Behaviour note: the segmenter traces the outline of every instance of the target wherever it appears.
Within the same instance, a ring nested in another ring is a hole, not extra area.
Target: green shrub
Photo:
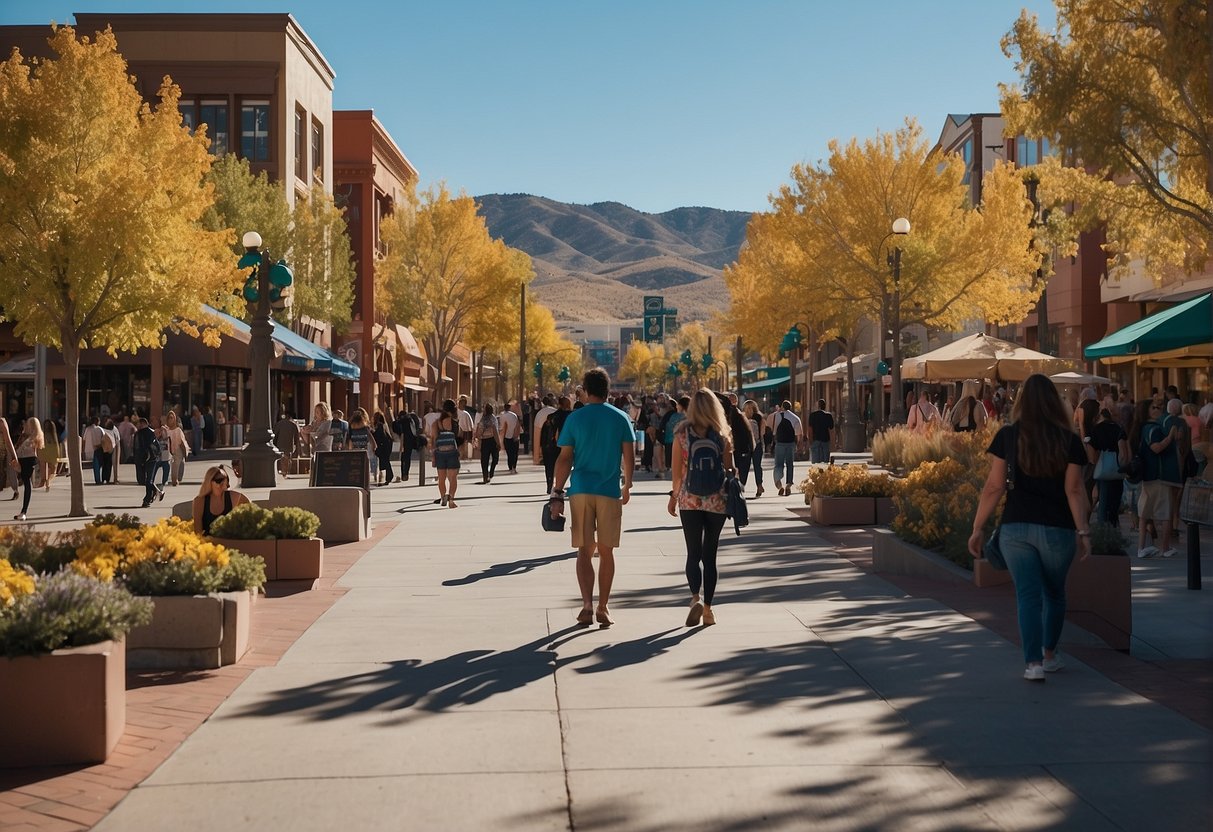
[[[94,526],[112,525],[122,529],[141,529],[144,525],[143,521],[138,517],[129,513],[125,513],[118,515],[111,513],[96,515],[90,524]]]
[[[8,656],[35,655],[66,647],[83,646],[121,637],[133,627],[150,623],[154,608],[152,601],[135,597],[125,588],[69,571],[63,571],[55,574],[39,576],[35,593],[17,597],[11,604],[0,609],[0,651]]]
[[[60,571],[76,557],[77,541],[77,532],[50,533],[38,532],[26,527],[4,527],[0,535],[0,558],[7,559],[13,566],[26,567],[36,574],[52,574]]]
[[[320,519],[316,514],[298,507],[278,507],[271,510],[271,516],[267,525],[268,535],[278,539],[307,539],[315,536],[320,526]]]
[[[178,560],[162,561],[144,560],[132,565],[123,578],[124,585],[135,595],[146,596],[179,595],[199,595],[219,591],[224,568],[211,566],[200,568],[191,560]]]
[[[253,590],[261,588],[266,582],[264,561],[260,558],[250,556],[238,551],[231,551],[228,565],[223,568],[220,577],[219,591],[226,592],[230,591]]]
[[[247,503],[234,508],[231,512],[216,519],[211,528],[211,536],[239,540],[248,540],[269,539],[275,537],[268,529],[271,516],[271,511],[252,503]]]

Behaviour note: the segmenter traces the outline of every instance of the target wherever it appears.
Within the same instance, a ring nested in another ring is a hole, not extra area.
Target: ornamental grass
[[[892,497],[898,488],[898,481],[884,472],[872,471],[864,464],[847,464],[838,466],[833,465],[812,467],[807,476],[797,487],[805,495],[806,503],[811,502],[814,496],[829,497]]]
[[[25,576],[34,586],[31,590],[25,580],[2,577],[7,561],[0,561],[0,592],[18,585],[18,594],[0,606],[0,652],[9,657],[44,654],[62,648],[84,646],[122,637],[134,627],[150,623],[155,605],[149,599],[136,597],[124,587],[67,570],[48,575]]]
[[[983,430],[972,432],[954,432],[947,430],[934,430],[924,434],[915,432],[901,425],[892,426],[874,436],[872,442],[873,459],[874,463],[890,470],[910,472],[927,462],[938,462],[948,459],[958,459],[966,463],[972,463],[984,458],[987,447],[1000,426],[998,422],[989,422]]]

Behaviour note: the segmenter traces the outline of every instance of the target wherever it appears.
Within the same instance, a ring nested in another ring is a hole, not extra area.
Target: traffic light
[[[694,362],[690,348],[684,350],[680,357],[681,363],[689,367],[693,365]]]
[[[681,376],[682,372],[676,363],[671,363],[667,370],[667,375],[675,378]]]
[[[794,325],[788,331],[782,339],[779,346],[779,355],[782,357],[800,346],[802,338],[799,328]]]
[[[293,283],[293,274],[285,260],[280,260],[271,267],[269,275],[269,297],[272,306],[276,308],[284,308],[290,296],[290,289]]]
[[[568,381],[571,375],[568,366],[562,366],[559,372],[558,376],[558,380],[563,383]]]
[[[714,359],[712,355],[705,353],[702,357],[701,361],[701,365],[704,371],[706,371],[714,364]]]
[[[543,371],[543,365],[542,361],[536,361],[532,368],[533,375],[537,380],[541,379]]]
[[[237,265],[238,269],[250,269],[240,292],[241,296],[250,304],[257,303],[259,299],[258,282],[258,268],[262,258],[260,253],[256,251],[248,251],[240,257]]]

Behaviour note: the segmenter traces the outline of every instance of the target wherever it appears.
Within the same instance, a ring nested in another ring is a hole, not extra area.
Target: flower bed
[[[898,481],[886,473],[870,471],[863,463],[837,466],[815,466],[798,486],[812,510],[812,522],[823,525],[869,525],[889,522],[893,512],[891,497],[898,488]]]
[[[903,540],[939,553],[949,560],[966,569],[973,569],[973,560],[967,548],[973,520],[989,468],[988,460],[983,459],[969,467],[954,458],[938,462],[924,463],[906,477],[894,499],[898,512],[892,523],[893,532]]]
[[[228,514],[217,519],[212,527],[213,539],[228,547],[262,559],[268,580],[313,580],[321,576],[323,565],[323,541],[316,536],[320,523],[319,517],[312,512],[296,507],[279,507],[268,510],[252,503],[238,507]]]
[[[122,638],[129,629],[150,619],[152,612],[149,601],[135,597],[123,587],[65,570],[35,577],[0,557],[0,673],[0,700],[15,718],[7,721],[0,735],[0,764],[7,766],[45,765],[104,761],[125,730],[125,651]]]

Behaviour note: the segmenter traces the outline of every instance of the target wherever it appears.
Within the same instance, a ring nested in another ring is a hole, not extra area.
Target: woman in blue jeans
[[[1076,550],[1084,560],[1090,555],[1089,507],[1082,474],[1088,458],[1051,379],[1036,373],[1028,378],[1013,406],[1012,423],[1000,429],[989,446],[990,471],[979,502],[968,547],[974,558],[982,557],[983,530],[1004,492],[1008,494],[1002,515],[999,545],[1016,587],[1018,618],[1027,680],[1044,682],[1046,673],[1058,671],[1064,666],[1056,651],[1065,617],[1065,580]],[[1007,489],[1007,457],[1014,451],[1013,481]]]

